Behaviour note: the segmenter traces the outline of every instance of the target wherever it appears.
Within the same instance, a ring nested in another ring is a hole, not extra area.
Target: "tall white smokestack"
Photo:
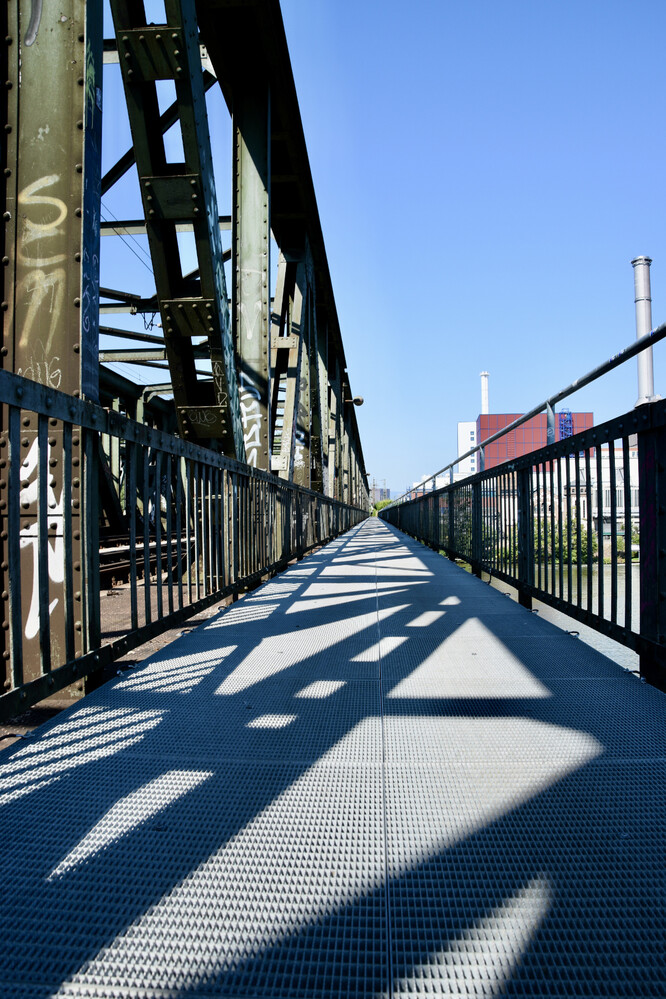
[[[481,415],[488,415],[489,411],[489,397],[488,384],[489,372],[485,371],[480,372],[481,382]]]
[[[637,338],[649,333],[652,327],[650,272],[651,258],[644,256],[639,256],[631,261],[634,271],[636,326]],[[654,395],[654,385],[652,347],[650,346],[639,354],[637,358],[638,372],[638,398],[636,406],[653,401],[660,397]]]

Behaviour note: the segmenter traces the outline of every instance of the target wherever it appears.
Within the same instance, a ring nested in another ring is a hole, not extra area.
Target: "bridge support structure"
[[[342,340],[278,0],[165,0],[163,23],[149,23],[143,1],[110,0],[115,37],[104,39],[102,0],[63,0],[56,13],[45,5],[9,0],[2,10],[5,137],[2,194],[3,233],[1,373],[8,375],[0,399],[0,564],[2,568],[4,687],[9,692],[50,675],[64,664],[84,660],[101,647],[98,564],[100,545],[138,533],[163,556],[156,534],[174,535],[166,514],[178,477],[176,456],[146,440],[143,457],[99,415],[75,422],[72,413],[100,402],[119,420],[129,418],[299,490],[288,501],[304,533],[296,548],[308,550],[313,523],[303,505],[312,492],[362,511],[368,508],[367,481]],[[102,172],[103,96],[110,116],[124,97],[130,146]],[[229,579],[242,577],[248,558],[234,520],[241,494],[253,509],[260,493],[231,488],[223,546],[231,543]],[[150,262],[150,280],[140,280],[136,266],[109,281],[114,242],[135,240]],[[213,500],[192,471],[184,485],[192,517],[210,517]],[[224,117],[228,120],[229,160],[220,171],[218,139]],[[76,694],[91,669],[79,667]],[[208,507],[197,505],[196,496],[209,495]],[[209,522],[205,545],[216,535]],[[61,393],[73,400],[63,411]]]

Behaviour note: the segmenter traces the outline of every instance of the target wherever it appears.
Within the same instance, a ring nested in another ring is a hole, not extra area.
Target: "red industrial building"
[[[547,417],[545,413],[536,416],[501,438],[485,447],[485,468],[489,469],[507,461],[541,448],[547,446]],[[568,410],[563,410],[555,414],[555,441],[560,440],[593,427],[593,413],[572,413]],[[476,440],[479,444],[519,418],[521,413],[511,414],[482,414],[477,417],[476,426]]]

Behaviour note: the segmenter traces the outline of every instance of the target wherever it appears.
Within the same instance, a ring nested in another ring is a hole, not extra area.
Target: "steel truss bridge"
[[[347,367],[278,0],[238,3],[167,0],[157,25],[140,2],[111,2],[113,37],[104,38],[102,1],[72,0],[53,13],[40,3],[9,2],[3,10],[4,114],[5,118],[2,391],[2,561],[7,612],[4,639],[5,686],[14,710],[91,671],[202,601],[248,585],[354,522],[368,510],[367,480]],[[100,236],[118,241],[147,236],[154,292],[100,286]],[[125,103],[132,141],[102,174],[103,63],[118,63],[123,87],[109,93]],[[100,545],[102,574],[117,570],[132,582],[131,638],[105,642],[99,601]],[[206,94],[215,89],[224,96],[215,106],[215,127],[228,129],[231,165],[230,190],[216,190]],[[127,324],[108,326],[109,316],[151,316],[148,332]],[[135,217],[101,221],[110,212],[104,200],[134,207]],[[135,380],[120,374],[114,362],[134,365]],[[162,565],[170,581],[162,599]]]
[[[112,0],[106,39],[101,0],[8,0],[3,4],[4,222],[0,396],[0,551],[3,675],[0,745],[0,991],[11,998],[182,999],[186,996],[309,999],[428,996],[657,997],[666,993],[666,874],[663,845],[666,799],[666,401],[657,401],[513,462],[414,495],[369,519],[367,477],[278,0],[163,0]],[[137,239],[150,258],[150,287],[137,267],[123,288],[105,286],[103,242]],[[105,93],[128,110],[127,148],[102,161],[103,63],[119,84]],[[215,188],[211,136],[222,118],[229,127],[229,190]],[[196,624],[149,656],[127,654],[195,615]],[[532,611],[563,612],[596,631],[587,642]],[[599,652],[600,633],[626,646],[635,671]],[[67,709],[27,732],[26,709],[52,707],[56,697]]]

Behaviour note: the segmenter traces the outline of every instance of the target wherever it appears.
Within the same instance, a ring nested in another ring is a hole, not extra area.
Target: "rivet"
[[[55,446],[56,442],[56,439],[53,437],[48,438],[48,440],[49,446]]]
[[[84,78],[79,78],[78,81],[77,80],[79,86],[83,87],[84,85]]]
[[[75,253],[74,258],[76,262],[80,262],[81,260],[81,256],[80,252],[76,252],[78,253]]]
[[[78,173],[82,173],[83,167],[81,163],[77,163],[75,167],[76,172]]]
[[[10,124],[6,124],[4,127],[5,132],[9,134],[10,133],[12,132],[12,127]]]
[[[8,221],[10,221],[12,216],[10,212],[7,211],[3,213],[3,220]]]
[[[78,354],[80,351],[80,346],[78,343],[73,345],[73,351]]]
[[[79,218],[82,216],[82,210],[81,208],[77,208],[75,211],[75,216]]]
[[[24,417],[22,421],[23,426],[27,427],[30,426],[30,418],[28,417]]]
[[[73,567],[75,571],[80,571],[81,567],[81,565],[79,561],[75,562]]]

